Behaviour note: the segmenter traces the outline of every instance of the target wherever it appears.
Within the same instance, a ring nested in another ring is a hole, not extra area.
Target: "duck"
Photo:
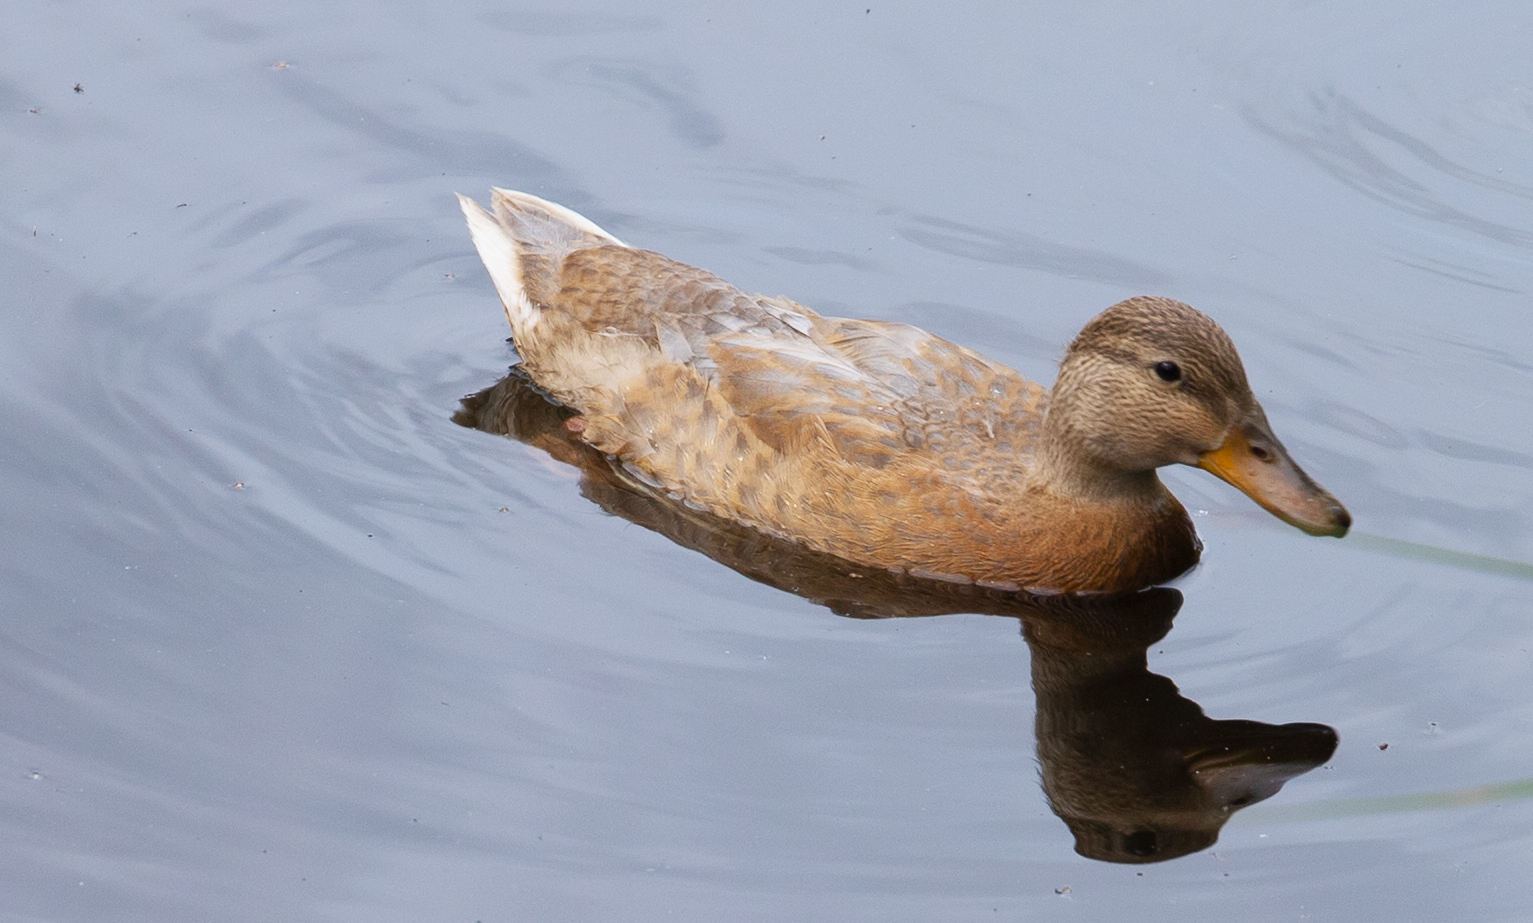
[[[1278,518],[1312,535],[1342,537],[1351,525],[1348,511],[1299,467],[1272,431],[1229,335],[1207,315],[1171,297],[1133,296],[1090,319],[1066,349],[1052,390],[983,355],[906,323],[825,316],[785,297],[749,294],[706,270],[627,244],[568,207],[522,192],[493,188],[488,209],[459,194],[470,235],[503,305],[522,370],[549,396],[572,411],[565,427],[639,485],[700,511],[866,567],[937,580],[1043,594],[1128,593],[1170,581],[1197,565],[1203,547],[1187,511],[1156,474],[1172,463],[1198,467],[1231,484]]]

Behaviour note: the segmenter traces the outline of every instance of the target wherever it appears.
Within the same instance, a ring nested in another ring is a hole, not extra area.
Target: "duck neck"
[[[1134,503],[1154,502],[1166,490],[1154,471],[1128,471],[1096,464],[1066,450],[1052,449],[1046,437],[1040,450],[1039,471],[1045,484],[1051,492],[1075,500],[1103,503],[1115,502]]]
[[[1044,484],[1051,492],[1075,500],[1102,503],[1137,503],[1152,502],[1164,494],[1165,490],[1154,469],[1129,470],[1107,460],[1094,450],[1092,434],[1081,426],[1074,391],[1062,376],[1045,413],[1038,454],[1038,472]]]

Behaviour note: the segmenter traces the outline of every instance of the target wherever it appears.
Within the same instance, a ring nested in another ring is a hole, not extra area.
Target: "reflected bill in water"
[[[1162,587],[1122,596],[1044,596],[932,580],[869,568],[786,542],[686,506],[637,482],[564,426],[576,413],[549,399],[517,368],[496,384],[464,399],[453,420],[461,425],[516,438],[582,470],[581,493],[606,511],[657,532],[752,579],[795,594],[853,618],[921,617],[965,613],[1016,618],[1030,649],[1042,783],[1052,807],[1074,834],[1077,853],[1090,858],[1127,864],[1163,861],[1211,847],[1233,812],[1276,794],[1287,780],[1324,764],[1336,749],[1337,735],[1330,726],[1312,723],[1273,724],[1209,718],[1168,679],[1147,670],[1147,648],[1167,634],[1183,600],[1180,591]]]

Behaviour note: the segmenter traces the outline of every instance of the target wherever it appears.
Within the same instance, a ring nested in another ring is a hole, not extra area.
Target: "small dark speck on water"
[[[1378,749],[1381,751],[1387,750],[1390,745],[1386,742],[1378,744]]]
[[[77,82],[73,87],[73,91],[78,94],[83,93],[84,89],[83,84]]]

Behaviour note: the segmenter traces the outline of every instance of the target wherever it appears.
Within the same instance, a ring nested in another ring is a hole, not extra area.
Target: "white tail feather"
[[[533,328],[539,320],[539,313],[526,293],[518,242],[507,222],[527,228],[526,219],[536,216],[541,218],[530,226],[541,231],[554,231],[558,235],[549,240],[575,241],[583,235],[601,242],[627,247],[623,243],[588,219],[565,207],[522,192],[495,188],[491,192],[497,213],[493,215],[471,199],[460,194],[458,198],[468,224],[474,244],[502,301],[514,338]],[[561,224],[572,230],[555,231]]]
[[[473,242],[501,299],[514,337],[535,326],[539,315],[525,292],[516,243],[505,228],[490,214],[470,198],[459,194],[458,199],[467,220]]]
[[[509,200],[540,210],[583,231],[616,245],[627,247],[624,243],[585,217],[566,207],[526,193],[492,186],[492,192]]]

